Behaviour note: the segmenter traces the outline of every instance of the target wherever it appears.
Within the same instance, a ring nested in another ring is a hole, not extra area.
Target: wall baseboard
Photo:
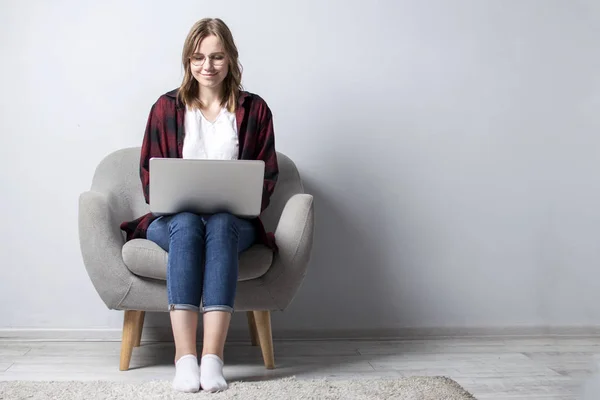
[[[468,328],[456,327],[422,328],[379,329],[347,330],[278,330],[273,332],[274,340],[284,341],[289,340],[404,340],[470,337],[512,337],[535,336],[600,336],[600,326],[582,326],[540,327],[480,327]],[[121,341],[122,329],[17,329],[7,328],[0,330],[0,341]],[[173,338],[170,327],[144,327],[142,341],[147,342],[172,342]],[[229,331],[228,342],[245,342],[250,340],[248,331],[243,329],[235,329]]]

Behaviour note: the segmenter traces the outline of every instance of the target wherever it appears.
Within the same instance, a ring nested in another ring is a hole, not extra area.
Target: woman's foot
[[[216,392],[226,390],[228,386],[223,374],[223,367],[224,363],[220,357],[214,354],[207,354],[201,357],[200,376],[200,381],[202,389],[208,392]]]
[[[200,372],[198,366],[198,361],[196,356],[192,354],[188,354],[183,356],[176,361],[176,374],[172,385],[175,390],[183,392],[198,392],[200,389]]]

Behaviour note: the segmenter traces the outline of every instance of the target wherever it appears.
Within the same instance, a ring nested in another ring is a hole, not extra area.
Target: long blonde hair
[[[222,106],[226,106],[230,112],[235,112],[240,91],[243,90],[241,83],[242,71],[242,67],[238,59],[238,51],[231,32],[227,25],[220,18],[204,18],[195,23],[192,27],[185,41],[182,54],[182,62],[184,70],[184,78],[178,92],[178,97],[187,107],[194,108],[201,108],[202,104],[198,96],[199,92],[199,84],[193,76],[191,72],[190,63],[190,57],[194,52],[200,42],[205,38],[212,35],[216,36],[221,42],[224,48],[228,62],[229,71],[222,84]]]

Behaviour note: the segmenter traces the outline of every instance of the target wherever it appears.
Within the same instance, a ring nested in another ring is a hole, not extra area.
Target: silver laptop
[[[186,211],[201,214],[211,214],[221,212],[227,212],[242,218],[250,218],[258,216],[261,210],[262,194],[265,166],[264,161],[256,160],[207,160],[172,158],[151,158],[149,164],[150,170],[149,187],[150,211],[156,215],[168,215]]]

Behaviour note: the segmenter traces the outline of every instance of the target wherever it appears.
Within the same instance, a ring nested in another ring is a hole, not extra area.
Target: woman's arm
[[[270,198],[274,190],[278,178],[279,172],[275,147],[275,141],[272,115],[271,111],[265,102],[260,112],[257,154],[256,159],[265,161],[265,173],[263,185],[263,191],[261,208],[261,212],[266,209],[270,202]]]
[[[143,191],[146,203],[149,204],[149,162],[152,157],[164,157],[163,152],[163,141],[162,139],[164,130],[163,125],[164,113],[157,101],[152,107],[149,115],[143,140],[141,149],[140,164],[140,175]]]

